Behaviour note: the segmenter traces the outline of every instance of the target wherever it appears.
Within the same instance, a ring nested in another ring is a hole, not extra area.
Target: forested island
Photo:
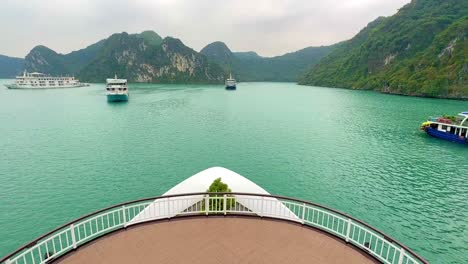
[[[467,38],[468,24],[468,2],[455,0],[432,0],[418,1],[414,0],[400,9],[398,13],[390,17],[381,17],[370,23],[352,39],[338,44],[329,55],[324,58],[303,77],[299,80],[300,84],[358,89],[369,89],[389,93],[415,96],[468,99],[468,84],[467,80],[468,68],[468,42]]]

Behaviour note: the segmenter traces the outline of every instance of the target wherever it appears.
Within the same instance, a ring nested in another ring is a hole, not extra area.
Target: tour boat
[[[106,82],[106,90],[107,100],[108,102],[127,101],[129,96],[128,89],[127,80],[125,79],[118,79],[116,74],[115,76],[112,80],[112,78],[107,79]]]
[[[230,74],[230,76],[225,82],[225,88],[228,90],[236,90],[236,80],[232,78],[232,74]]]
[[[468,111],[459,113],[458,116],[447,116],[431,118],[427,121],[421,124],[421,130],[434,137],[439,138],[446,140],[463,144],[468,144]]]
[[[429,262],[401,243],[368,224],[349,215],[328,207],[296,198],[272,195],[260,186],[239,174],[222,167],[213,167],[193,175],[170,189],[161,196],[146,198],[114,205],[79,218],[58,227],[35,239],[0,259],[0,264],[85,263],[216,263],[232,262],[255,263],[259,262],[272,263],[307,263],[314,262],[321,263],[361,263],[428,264]],[[230,188],[226,192],[206,192],[211,183],[219,179]],[[69,203],[70,212],[80,205]],[[21,241],[23,238],[10,235],[14,239]],[[81,196],[80,202],[87,200]]]
[[[57,88],[74,88],[78,87],[89,86],[89,84],[80,83],[80,81],[76,79],[72,76],[72,77],[68,76],[62,77],[63,76],[57,77],[51,76],[41,73],[36,72],[30,73],[25,71],[22,76],[17,76],[15,82],[16,83],[4,85],[10,89],[34,89]]]

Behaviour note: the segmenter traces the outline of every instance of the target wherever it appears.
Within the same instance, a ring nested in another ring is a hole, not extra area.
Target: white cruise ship
[[[113,79],[111,78],[106,79],[106,89],[107,101],[110,102],[124,101],[128,101],[128,97],[129,97],[127,80],[125,79],[118,79],[116,75]]]
[[[36,72],[30,73],[25,71],[22,76],[17,76],[15,82],[16,83],[4,85],[10,89],[33,89],[56,88],[73,88],[78,87],[89,86],[89,84],[84,84],[79,81],[73,77],[68,76],[64,77],[57,77],[49,76],[45,74]]]

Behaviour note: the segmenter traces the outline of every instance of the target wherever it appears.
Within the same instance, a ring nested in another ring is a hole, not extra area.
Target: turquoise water
[[[208,167],[223,166],[244,175],[274,194],[296,197],[327,205],[366,221],[404,243],[433,263],[468,263],[468,147],[428,137],[418,130],[419,124],[430,115],[468,111],[468,102],[393,96],[371,92],[299,86],[291,83],[241,83],[235,92],[225,91],[222,86],[184,85],[131,85],[129,103],[107,104],[103,85],[71,89],[49,90],[11,90],[0,88],[0,213],[0,257],[34,238],[55,227],[82,215],[113,204],[144,197],[160,195],[175,184]],[[0,79],[0,86],[8,81]]]

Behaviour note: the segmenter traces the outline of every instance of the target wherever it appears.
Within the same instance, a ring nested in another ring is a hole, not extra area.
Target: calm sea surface
[[[296,197],[327,205],[366,221],[404,243],[430,261],[436,263],[468,263],[468,147],[432,138],[418,131],[419,124],[431,115],[468,111],[468,102],[393,96],[371,92],[299,86],[291,83],[241,83],[235,92],[225,91],[222,86],[186,85],[131,85],[129,103],[111,104],[106,102],[103,85],[71,89],[49,90],[9,90],[3,87],[7,80],[0,81],[0,257],[34,238],[68,221],[98,209],[129,200],[162,194],[169,188],[197,172],[213,166],[223,166],[244,175],[274,194]]]

